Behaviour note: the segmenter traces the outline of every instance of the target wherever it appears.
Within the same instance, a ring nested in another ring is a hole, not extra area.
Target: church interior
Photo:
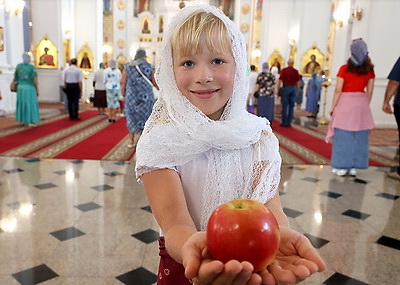
[[[315,148],[307,151],[308,161],[298,159],[304,136],[287,142],[284,132],[274,123],[282,149],[283,160],[279,192],[283,207],[292,227],[307,236],[320,253],[327,266],[326,270],[298,283],[307,285],[376,284],[400,285],[398,270],[400,263],[400,180],[392,177],[399,155],[399,142],[395,118],[381,110],[389,73],[399,56],[400,40],[393,32],[399,24],[400,1],[388,0],[84,0],[0,0],[0,253],[0,284],[131,284],[144,285],[157,283],[159,228],[150,208],[143,186],[135,180],[135,153],[116,143],[114,156],[92,159],[61,156],[62,136],[58,138],[57,155],[47,155],[51,147],[38,140],[47,127],[66,117],[61,77],[71,58],[76,58],[84,75],[83,94],[80,104],[81,112],[95,112],[91,102],[94,93],[93,78],[100,65],[114,59],[119,69],[132,60],[138,47],[145,49],[149,63],[157,66],[164,31],[172,17],[183,7],[198,4],[210,4],[219,8],[238,26],[246,42],[248,64],[260,71],[264,62],[282,69],[291,58],[306,83],[314,72],[324,71],[328,84],[322,91],[319,114],[314,118],[306,117],[305,100],[295,110],[294,131],[313,132],[313,136],[321,136],[331,118],[328,112],[332,103],[338,69],[349,59],[351,40],[361,38],[367,43],[376,76],[373,95],[370,104],[375,125],[370,151],[377,162],[355,176],[338,177],[333,174],[328,159],[323,159]],[[38,73],[40,114],[44,125],[29,129],[15,122],[16,94],[9,90],[16,66],[21,63],[23,52],[28,52]],[[59,132],[69,132],[82,141],[88,125],[98,123],[98,128],[110,127],[97,116],[88,115],[80,122],[59,127]],[[26,133],[26,143],[7,149],[5,142],[18,133]],[[119,117],[116,125],[122,124],[123,117]],[[124,132],[120,143],[126,144]],[[92,148],[97,147],[97,142],[92,140]]]

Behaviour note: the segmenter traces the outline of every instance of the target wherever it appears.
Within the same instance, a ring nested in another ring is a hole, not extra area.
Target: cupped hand
[[[260,273],[263,280],[263,284],[271,285],[280,284],[295,284],[305,279],[314,273],[323,271],[325,269],[325,265],[322,259],[319,255],[317,251],[306,237],[298,232],[286,227],[281,227],[280,231],[281,233],[281,238],[279,250],[274,261],[268,266],[266,270]]]
[[[226,263],[225,264],[217,260],[213,260],[206,247],[206,236],[205,232],[200,232],[192,235],[185,243],[182,248],[182,254],[183,264],[185,268],[185,273],[186,277],[193,280],[194,284],[201,285],[252,285],[257,285],[261,284],[262,280],[260,275],[253,273],[254,267],[248,262],[240,262],[236,260],[232,260]]]

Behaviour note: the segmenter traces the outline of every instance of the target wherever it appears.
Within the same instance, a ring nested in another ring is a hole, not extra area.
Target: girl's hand
[[[183,264],[185,268],[185,273],[186,277],[193,280],[194,284],[202,285],[211,284],[216,285],[220,284],[223,285],[236,284],[257,285],[261,284],[262,279],[258,274],[252,273],[254,267],[248,262],[241,262],[234,260],[232,260],[225,264],[219,261],[211,259],[211,256],[207,250],[206,245],[206,232],[200,232],[192,235],[185,243],[182,248],[182,254]]]
[[[314,273],[323,271],[325,269],[325,265],[317,251],[306,237],[298,232],[286,227],[281,227],[281,237],[280,246],[275,260],[269,265],[265,271],[260,273],[263,280],[263,284],[271,285],[280,284],[295,284],[305,279]]]

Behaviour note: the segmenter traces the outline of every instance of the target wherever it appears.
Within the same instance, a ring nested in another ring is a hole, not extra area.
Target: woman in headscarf
[[[129,131],[129,141],[127,147],[132,148],[136,147],[137,142],[144,128],[145,123],[150,116],[154,103],[154,98],[153,87],[157,85],[154,80],[155,67],[146,61],[146,51],[140,47],[136,53],[134,60],[126,64],[122,73],[121,86],[122,90],[122,94],[125,98],[125,104],[124,108],[128,131]]]
[[[36,126],[36,123],[40,122],[40,117],[38,101],[38,85],[37,72],[34,66],[30,63],[31,59],[30,55],[25,51],[22,56],[23,62],[17,65],[14,75],[14,80],[17,84],[17,94],[16,117],[16,121],[22,123],[27,126]]]
[[[108,64],[109,66],[104,72],[104,82],[106,90],[107,102],[108,109],[109,113],[109,122],[116,123],[116,116],[117,112],[120,107],[119,101],[121,93],[121,87],[120,83],[121,77],[121,72],[116,66],[116,60],[110,60]]]
[[[321,80],[318,80],[317,76],[317,72],[313,72],[312,77],[308,80],[305,93],[306,97],[306,111],[309,112],[308,117],[315,118],[316,118],[319,110],[319,104],[322,82]]]
[[[257,114],[258,116],[267,118],[271,123],[274,119],[274,96],[276,80],[275,76],[269,71],[269,66],[266,61],[262,66],[262,72],[258,75],[255,86],[255,95],[258,99],[257,110]]]
[[[351,47],[351,56],[345,65],[341,66],[338,72],[335,91],[330,115],[332,116],[326,137],[326,143],[333,137],[333,143],[331,163],[332,168],[332,172],[339,176],[349,175],[356,176],[356,169],[367,169],[369,164],[369,134],[374,125],[371,109],[369,105],[372,97],[375,76],[374,67],[368,54],[367,44],[361,39],[357,39],[352,42]]]

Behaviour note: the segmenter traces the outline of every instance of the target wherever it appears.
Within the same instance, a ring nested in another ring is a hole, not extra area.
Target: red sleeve
[[[347,64],[343,65],[342,65],[339,70],[337,74],[337,78],[338,77],[344,78],[345,77],[344,74],[346,70],[347,66]]]

